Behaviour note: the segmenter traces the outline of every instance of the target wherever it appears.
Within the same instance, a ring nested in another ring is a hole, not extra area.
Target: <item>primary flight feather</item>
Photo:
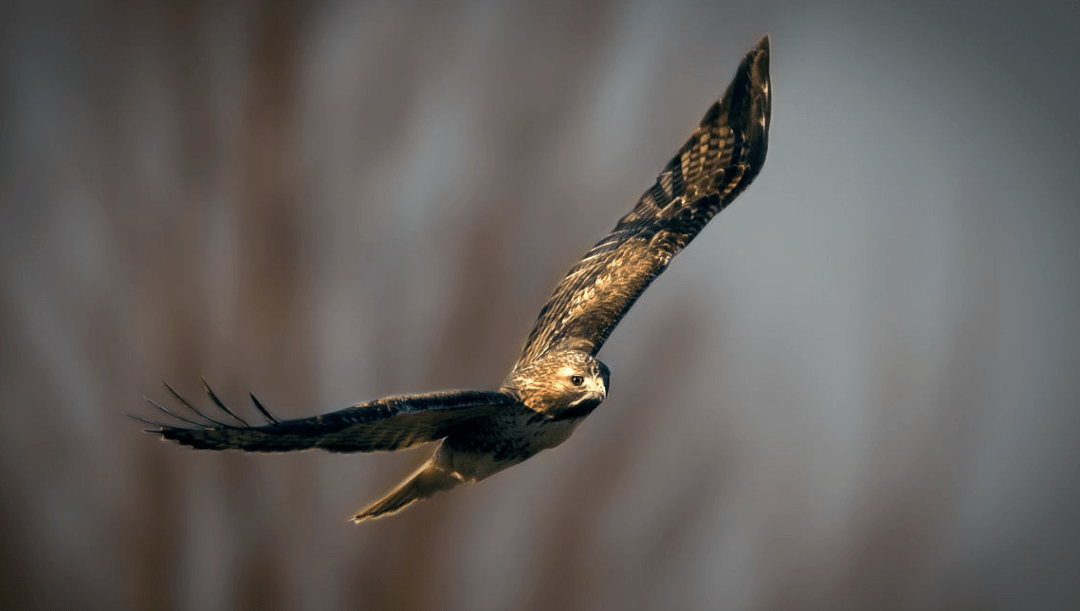
[[[253,426],[232,411],[203,383],[208,396],[222,413],[216,417],[194,407],[167,385],[168,391],[186,411],[182,416],[149,399],[150,403],[184,425],[172,425],[136,418],[159,427],[149,431],[197,449],[279,452],[316,448],[334,452],[394,451],[433,441],[442,441],[431,459],[389,494],[353,517],[354,521],[384,515],[463,482],[477,482],[565,441],[577,425],[606,398],[610,379],[608,367],[595,358],[608,336],[640,295],[702,228],[753,181],[765,161],[771,112],[768,36],[745,56],[725,94],[711,106],[698,127],[635,206],[604,239],[593,246],[558,285],[543,308],[511,373],[497,391],[449,391],[382,398],[316,417],[279,421],[252,395],[252,402],[268,424]]]

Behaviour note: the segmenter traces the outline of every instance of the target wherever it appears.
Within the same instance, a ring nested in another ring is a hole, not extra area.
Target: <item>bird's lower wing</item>
[[[745,57],[724,96],[712,105],[696,130],[629,214],[622,218],[612,232],[587,252],[555,289],[528,338],[520,362],[528,362],[553,349],[576,349],[596,354],[613,329],[653,279],[665,269],[672,258],[700,232],[701,228],[750,184],[760,170],[765,160],[771,111],[768,40],[767,36]]]
[[[219,450],[234,449],[252,452],[282,452],[316,448],[334,452],[365,452],[403,449],[445,437],[451,428],[472,419],[489,415],[516,402],[503,393],[482,391],[451,391],[388,397],[314,417],[281,421],[276,418],[251,394],[254,405],[269,423],[253,427],[226,406],[204,382],[204,388],[220,413],[212,416],[205,410],[198,410],[166,384],[167,389],[183,409],[170,410],[147,398],[150,403],[172,418],[184,424],[172,425],[132,416],[156,427],[147,431],[194,448]]]

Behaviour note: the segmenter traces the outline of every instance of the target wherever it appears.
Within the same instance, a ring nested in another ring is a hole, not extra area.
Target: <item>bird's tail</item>
[[[368,518],[376,518],[399,510],[415,501],[428,498],[438,492],[451,489],[463,481],[452,472],[438,465],[435,457],[428,461],[416,472],[384,497],[355,516],[350,520],[357,523]]]

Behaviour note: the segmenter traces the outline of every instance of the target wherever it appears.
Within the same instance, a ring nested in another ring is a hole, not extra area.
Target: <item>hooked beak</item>
[[[553,419],[558,420],[572,419],[584,417],[590,413],[603,402],[606,397],[606,393],[601,389],[588,389],[578,398],[556,414],[552,414]]]
[[[604,380],[600,379],[590,379],[587,383],[586,387],[589,392],[589,395],[594,399],[601,401],[605,400],[607,393]]]
[[[574,407],[586,401],[594,401],[598,403],[603,402],[606,398],[606,390],[602,381],[590,379],[586,381],[585,391],[581,397],[571,403],[569,407]]]

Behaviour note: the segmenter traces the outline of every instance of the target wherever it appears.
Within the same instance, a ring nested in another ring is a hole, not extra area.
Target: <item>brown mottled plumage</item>
[[[216,419],[193,407],[166,384],[168,391],[193,417],[181,416],[150,400],[159,409],[189,426],[174,426],[143,420],[159,427],[149,431],[197,449],[275,452],[317,448],[334,452],[391,451],[442,440],[432,458],[388,495],[352,518],[357,521],[394,512],[410,503],[465,482],[476,482],[565,441],[577,425],[606,398],[610,377],[608,367],[595,358],[610,333],[649,284],[698,233],[702,227],[754,180],[765,160],[771,111],[768,38],[764,37],[744,59],[724,96],[712,105],[698,127],[629,214],[620,219],[614,230],[585,254],[556,287],[528,337],[521,358],[498,391],[452,391],[383,398],[317,417],[283,421],[276,419],[251,395],[255,407],[270,422],[252,427],[223,404],[208,386],[204,389],[223,415]]]

